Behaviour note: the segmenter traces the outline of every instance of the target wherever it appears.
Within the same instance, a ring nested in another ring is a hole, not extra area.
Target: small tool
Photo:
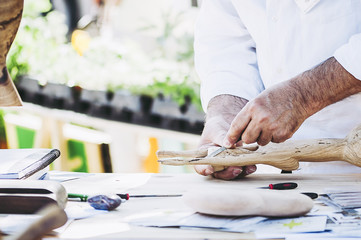
[[[122,198],[118,195],[114,194],[108,195],[103,194],[97,195],[90,197],[87,195],[83,194],[79,194],[69,193],[67,198],[74,199],[80,199],[81,202],[87,202],[94,208],[100,210],[108,210],[108,211],[112,210],[116,208],[121,204],[122,200]],[[128,194],[120,194],[124,197],[126,197],[130,195]],[[130,198],[126,199],[127,200]]]
[[[284,182],[286,183],[269,184],[269,186],[267,187],[260,187],[260,189],[268,189],[279,190],[283,190],[294,189],[298,187],[298,184],[294,182]],[[301,192],[301,194],[303,194],[311,198],[311,199],[315,199],[318,198],[318,194],[313,192]]]
[[[273,184],[269,184],[269,186],[265,187],[259,187],[262,189],[266,189],[283,190],[294,189],[298,187],[298,184],[294,182],[287,182],[283,183],[279,183]]]
[[[135,195],[130,195],[127,193],[123,194],[115,194],[118,196],[122,199],[124,200],[128,200],[131,198],[139,198],[156,197],[180,197],[183,195],[181,194],[153,194]],[[68,196],[68,198],[75,199],[80,199],[80,201],[85,202],[88,200],[89,196],[84,194],[79,194],[69,193]]]
[[[311,192],[302,192],[302,194],[303,194],[311,198],[311,199],[315,199],[318,198],[319,195],[317,193]]]
[[[222,147],[219,148],[213,152],[208,155],[207,157],[215,157],[216,156],[227,149],[228,148],[226,148],[222,146]]]
[[[106,210],[110,211],[116,209],[121,203],[121,199],[118,195],[114,194],[110,195],[98,195],[88,198],[88,202],[94,209],[101,210]]]
[[[84,202],[88,201],[89,197],[88,195],[83,194],[69,193],[68,196],[68,198],[73,199],[80,199],[80,201]],[[116,195],[122,199],[125,200],[129,200],[129,196],[130,197],[128,193],[124,194],[114,194]]]
[[[127,200],[130,198],[141,198],[156,197],[180,197],[184,196],[181,194],[148,194],[150,195],[147,194],[143,195],[130,195]],[[122,194],[117,194],[120,195]]]
[[[222,146],[216,150],[208,155],[207,157],[214,157],[221,153],[222,152],[226,150],[227,150],[227,148],[223,146]],[[236,142],[237,142],[241,141],[242,133],[239,138]]]
[[[82,194],[80,194],[68,193],[68,198],[71,199],[79,199],[81,200],[79,201],[86,202],[88,198],[88,195]]]

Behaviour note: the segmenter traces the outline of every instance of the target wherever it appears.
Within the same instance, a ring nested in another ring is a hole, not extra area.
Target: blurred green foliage
[[[163,14],[163,26],[147,25],[142,31],[153,28],[161,28],[161,35],[155,39],[158,47],[151,52],[147,52],[133,40],[123,41],[116,41],[99,36],[91,37],[89,46],[83,54],[79,55],[66,38],[67,28],[65,24],[65,16],[58,12],[51,10],[50,0],[25,0],[23,18],[17,35],[8,56],[7,65],[12,78],[16,81],[21,75],[30,75],[43,85],[47,82],[54,82],[68,85],[70,87],[77,85],[86,89],[106,91],[115,91],[119,89],[124,89],[136,94],[142,94],[154,97],[160,94],[168,96],[181,105],[188,99],[201,110],[199,91],[199,81],[194,69],[193,56],[193,36],[189,34],[178,35],[174,34],[182,20],[184,14],[174,14],[170,11]]]
[[[0,109],[0,142],[5,143],[6,141],[6,135],[4,123],[4,119],[3,118],[4,114],[3,110]]]

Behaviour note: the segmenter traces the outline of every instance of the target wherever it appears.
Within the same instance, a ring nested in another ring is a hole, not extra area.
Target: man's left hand
[[[346,71],[335,58],[332,57],[321,64],[287,81],[277,84],[261,93],[259,96],[247,103],[245,107],[239,112],[232,122],[229,130],[223,142],[223,146],[228,148],[234,145],[241,136],[242,141],[247,144],[256,142],[260,145],[265,145],[271,142],[279,143],[284,141],[291,137],[304,121],[310,116],[329,105],[334,103],[354,94],[361,92],[361,81]]]
[[[231,147],[239,138],[242,133],[242,141],[247,144],[257,142],[258,144],[263,146],[272,141],[277,143],[282,142],[290,138],[308,116],[306,111],[302,104],[302,97],[298,91],[292,87],[286,82],[277,85],[261,93],[258,97],[247,103],[245,107],[239,112],[233,121],[223,144],[226,147]]]

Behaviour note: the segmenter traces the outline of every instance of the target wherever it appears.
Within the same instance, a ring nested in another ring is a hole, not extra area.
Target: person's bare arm
[[[220,95],[211,99],[208,105],[206,117],[205,126],[201,138],[200,144],[200,148],[208,148],[217,145],[221,146],[226,134],[230,127],[232,121],[237,114],[246,105],[247,101],[241,98],[235,96],[229,95]],[[195,170],[200,174],[205,176],[213,174],[214,177],[222,179],[227,180],[233,179],[239,176],[243,176],[252,173],[257,170],[255,166],[241,167],[229,167],[222,171],[214,172],[213,166],[203,165],[195,166]]]
[[[232,147],[241,136],[244,143],[252,143],[256,142],[261,145],[265,145],[272,141],[278,143],[289,139],[305,120],[310,116],[327,106],[354,94],[361,92],[361,81],[357,79],[348,72],[332,57],[314,68],[301,74],[290,80],[276,85],[264,91],[257,97],[251,101],[240,111],[232,122],[229,130],[222,144],[226,147]]]

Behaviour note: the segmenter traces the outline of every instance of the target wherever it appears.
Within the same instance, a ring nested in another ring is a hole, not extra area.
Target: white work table
[[[182,194],[190,189],[199,187],[209,189],[211,192],[213,187],[230,187],[236,191],[246,189],[255,189],[259,187],[267,186],[271,183],[284,182],[297,182],[298,188],[291,190],[282,190],[286,191],[309,192],[323,193],[324,189],[331,186],[345,187],[349,186],[361,188],[361,174],[339,175],[310,175],[288,174],[253,174],[243,179],[239,179],[234,181],[225,181],[219,180],[209,177],[205,177],[195,174],[143,174],[93,174],[87,177],[63,182],[63,185],[69,193],[79,193],[90,194],[102,192],[107,193],[122,193],[126,192],[131,195],[152,194],[167,195]],[[82,238],[105,239],[256,239],[253,233],[236,233],[202,229],[161,228],[155,227],[142,227],[128,224],[127,219],[138,214],[146,214],[152,211],[169,209],[184,210],[189,209],[182,201],[182,197],[145,197],[143,198],[131,198],[127,202],[123,203],[114,211],[78,220],[72,221],[62,233],[57,236],[61,239],[77,239]],[[75,203],[69,202],[68,207]]]

